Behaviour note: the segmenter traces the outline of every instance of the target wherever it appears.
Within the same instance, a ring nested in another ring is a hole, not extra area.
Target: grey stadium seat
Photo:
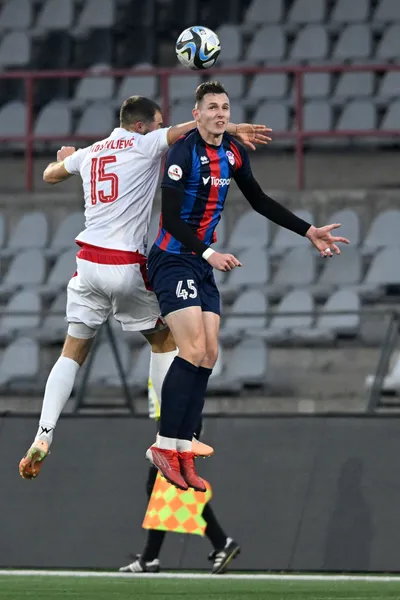
[[[400,246],[399,236],[400,218],[400,210],[396,209],[380,212],[371,224],[369,229],[366,235],[362,249],[363,254],[371,254],[382,247],[389,246]]]
[[[5,241],[5,219],[4,215],[0,215],[0,250],[3,246]]]
[[[170,109],[169,118],[169,124],[173,125],[176,124],[189,121],[189,120],[193,119],[192,114],[192,110],[194,105],[194,101],[181,101],[183,102],[178,102]]]
[[[35,135],[41,136],[52,135],[59,135],[62,137],[70,135],[72,131],[72,115],[70,107],[67,102],[55,101],[50,102],[42,108],[36,120],[34,130]],[[58,142],[58,148],[60,145]]]
[[[300,288],[311,285],[315,281],[316,271],[315,255],[311,248],[303,247],[305,248],[295,248],[287,252],[282,259],[271,284],[268,285],[267,290],[268,296],[277,298],[281,297],[292,288]]]
[[[7,0],[4,5],[0,13],[0,32],[7,30],[26,30],[31,27],[33,15],[33,6],[31,0]]]
[[[39,326],[41,315],[41,301],[37,293],[33,290],[25,290],[23,289],[10,297],[5,308],[5,312],[0,319],[0,338],[14,336],[23,333],[27,334]]]
[[[333,115],[332,106],[326,101],[320,101],[316,100],[314,101],[309,101],[305,103],[303,111],[303,127],[305,131],[328,131],[332,129],[333,125]],[[322,140],[318,138],[318,143],[322,143]]]
[[[320,61],[325,60],[328,54],[329,46],[329,41],[328,34],[325,27],[318,25],[307,25],[302,29],[300,30],[291,49],[290,58],[293,61]]]
[[[360,220],[357,212],[351,209],[344,209],[335,212],[328,217],[327,223],[337,223],[341,224],[340,229],[335,230],[338,235],[349,239],[352,247],[357,247],[360,242]],[[344,247],[347,253],[348,247]]]
[[[66,216],[60,223],[52,239],[50,246],[45,250],[45,254],[49,256],[56,256],[61,252],[75,247],[75,238],[84,228],[84,216],[83,211],[76,211]]]
[[[274,24],[280,23],[282,21],[284,14],[284,0],[269,0],[267,4],[264,0],[253,0],[246,13],[245,18],[245,23],[251,25],[256,26],[267,23]]]
[[[393,71],[385,73],[382,79],[377,96],[377,100],[385,104],[386,104],[389,99],[393,99],[399,97],[400,93],[400,72]]]
[[[220,339],[224,341],[238,339],[244,333],[251,335],[252,332],[265,328],[267,323],[268,302],[264,294],[258,290],[247,290],[238,296],[235,300],[229,312],[225,312],[226,317],[220,332]]]
[[[268,126],[272,128],[274,133],[288,132],[290,128],[289,115],[289,110],[287,106],[282,103],[276,102],[263,102],[256,111],[253,118],[253,122],[258,123],[268,123]],[[291,146],[294,142],[290,139],[279,139],[279,137],[274,137],[274,146]]]
[[[309,292],[304,290],[293,290],[286,295],[279,303],[276,313],[272,318],[268,328],[256,334],[269,341],[284,341],[290,339],[292,329],[311,328],[314,320],[314,302]]]
[[[0,285],[0,295],[8,295],[23,287],[35,287],[39,285],[43,282],[45,275],[45,260],[41,250],[32,249],[21,252],[14,257]]]
[[[224,86],[228,93],[231,100],[240,99],[243,95],[245,91],[245,81],[244,76],[239,74],[231,75],[226,74],[222,74],[218,76],[218,81]]]
[[[47,245],[48,239],[48,222],[45,213],[37,211],[25,214],[19,221],[12,232],[7,247],[0,252],[0,256],[10,256],[15,254],[19,251],[31,248],[43,248]]]
[[[237,219],[227,244],[227,251],[231,252],[235,252],[250,248],[253,248],[255,252],[259,251],[268,245],[269,237],[269,221],[254,211],[251,210],[244,213]]]
[[[287,230],[282,228],[279,228],[274,238],[270,252],[274,255],[281,255],[289,249],[296,247],[307,247],[310,242],[305,238]],[[309,223],[313,223],[314,219],[312,215],[309,211],[300,209],[302,210],[295,210],[294,212],[296,215]]]
[[[89,375],[88,381],[88,385],[117,387],[121,387],[121,378],[119,374],[115,357],[111,346],[108,341],[99,342]],[[126,376],[131,365],[131,355],[128,347],[124,339],[118,338],[116,343],[124,372]]]
[[[375,12],[373,16],[373,22],[378,22],[391,23],[394,21],[400,21],[400,6],[398,0],[380,0],[377,5]]]
[[[288,78],[287,74],[260,74],[254,76],[250,88],[246,97],[246,102],[263,100],[266,98],[275,100],[278,99],[282,99],[286,97],[288,90]]]
[[[342,32],[332,54],[332,59],[340,61],[362,59],[367,59],[371,56],[372,48],[372,36],[371,31],[368,25],[360,24],[348,25]]]
[[[285,34],[282,28],[278,26],[264,26],[258,31],[257,31],[249,45],[246,58],[247,61],[257,63],[264,63],[281,61],[285,58],[286,52],[286,41]]]
[[[381,123],[380,128],[388,131],[398,129],[400,120],[400,100],[396,100],[390,104],[384,117]]]
[[[267,380],[268,358],[268,352],[267,348],[262,340],[250,338],[241,341],[236,345],[228,362],[221,375],[210,379],[208,389],[212,392],[229,392],[233,393],[238,392],[242,389],[243,385],[261,385],[265,384]]]
[[[128,381],[129,385],[133,387],[137,392],[141,391],[143,392],[147,391],[149,367],[150,361],[150,348],[148,344],[145,344],[139,351],[135,356],[133,360],[133,365],[128,377]]]
[[[338,287],[346,286],[353,287],[360,283],[362,274],[362,265],[361,254],[358,248],[350,246],[343,249],[343,258],[339,258],[326,259],[323,270],[317,283],[310,288],[315,298],[324,299],[328,297]],[[343,259],[345,260],[345,266],[343,266]]]
[[[65,315],[67,298],[67,294],[65,290],[62,290],[55,298],[51,304],[43,321],[40,333],[41,340],[42,339],[49,342],[62,342],[65,336],[67,329],[67,324],[65,320]]]
[[[355,289],[366,299],[376,300],[384,294],[384,288],[391,285],[400,286],[400,247],[385,247],[378,251],[374,257],[364,280],[362,284]]]
[[[236,25],[224,24],[216,31],[221,43],[221,46],[224,50],[219,58],[219,64],[236,63],[240,62],[242,58],[242,40],[240,30]]]
[[[61,288],[66,287],[71,278],[76,270],[76,250],[68,250],[59,256],[55,264],[49,274],[46,283],[38,288],[38,290],[41,294],[49,296],[54,296],[59,292]]]
[[[327,8],[327,4],[326,0],[295,0],[288,14],[288,22],[296,24],[321,23],[325,20]]]
[[[350,2],[347,0],[337,0],[330,17],[330,22],[336,24],[358,23],[365,22],[368,20],[370,5],[370,0],[358,0],[355,2]]]
[[[348,103],[344,108],[338,120],[336,127],[338,131],[350,130],[367,131],[376,129],[377,123],[376,111],[373,102],[369,100],[355,100]]]
[[[77,126],[76,133],[78,135],[87,135],[93,137],[109,135],[114,126],[114,113],[111,106],[100,103],[94,103],[86,108],[81,117]]]
[[[230,108],[231,122],[240,123],[247,121],[247,120],[244,107],[242,102],[233,100],[231,100],[230,104]]]
[[[77,26],[78,30],[110,28],[115,24],[115,3],[111,0],[86,0],[85,5],[80,15]]]
[[[395,60],[399,58],[400,52],[400,24],[393,24],[386,29],[378,46],[376,50],[375,57],[377,61],[381,60],[384,61],[391,60]]]
[[[123,79],[117,93],[118,104],[121,104],[124,100],[133,95],[140,95],[145,97],[154,98],[157,96],[158,84],[157,78],[152,75],[150,76],[138,75],[128,76]]]
[[[21,136],[26,134],[26,107],[22,102],[14,101],[2,106],[0,110],[0,136]]]
[[[39,348],[37,342],[27,337],[21,337],[12,342],[6,349],[2,358],[0,365],[0,386],[5,387],[17,382],[19,388],[24,383],[28,384],[39,375]]]
[[[31,43],[30,38],[26,32],[20,31],[12,31],[5,34],[0,43],[0,69],[4,67],[22,67],[29,64],[31,59]]]
[[[346,73],[343,73],[340,77],[333,96],[333,100],[341,102],[354,98],[360,98],[365,97],[369,98],[373,95],[374,89],[374,74],[370,72],[350,72]]]
[[[255,288],[265,286],[270,276],[270,270],[269,259],[267,255],[264,251],[256,251],[252,248],[242,252],[237,257],[243,265],[241,268],[235,268],[233,271],[229,272],[225,282],[220,285],[220,291],[224,297],[233,295],[242,288],[247,287]]]
[[[96,69],[90,69],[87,76],[80,79],[75,90],[74,97],[72,103],[72,107],[81,107],[90,102],[94,102],[109,101],[113,97],[115,84],[114,77],[110,76],[96,77],[97,76],[92,77],[88,74]]]
[[[43,5],[36,23],[36,31],[57,30],[69,30],[72,26],[74,18],[74,5],[73,0],[47,0]]]
[[[170,102],[174,102],[178,100],[187,101],[192,103],[192,107],[194,107],[194,100],[195,90],[201,81],[199,75],[185,75],[185,70],[182,69],[182,75],[173,75],[169,80],[169,98]]]
[[[305,73],[303,77],[303,94],[305,100],[326,98],[330,95],[331,91],[331,73]]]

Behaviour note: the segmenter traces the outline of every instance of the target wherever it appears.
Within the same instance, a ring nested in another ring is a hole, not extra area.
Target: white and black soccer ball
[[[213,67],[221,51],[220,41],[216,33],[204,26],[194,26],[184,30],[177,39],[176,46],[176,53],[178,58],[182,65],[191,69],[205,69]]]

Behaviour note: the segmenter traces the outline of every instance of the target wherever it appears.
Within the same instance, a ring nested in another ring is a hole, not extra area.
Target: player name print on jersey
[[[91,146],[91,152],[93,153],[98,152],[104,149],[110,149],[114,150],[121,149],[132,148],[134,144],[134,139],[133,137],[130,139],[108,140],[102,143],[98,143]]]

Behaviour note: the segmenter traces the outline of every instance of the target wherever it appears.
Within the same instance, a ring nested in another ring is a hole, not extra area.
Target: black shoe
[[[232,538],[227,538],[227,540],[224,548],[220,550],[214,550],[210,553],[208,558],[213,561],[213,566],[210,574],[221,574],[225,573],[228,567],[230,562],[239,555],[241,550],[239,545]]]
[[[138,554],[133,562],[119,569],[119,572],[128,573],[156,573],[160,572],[160,564],[159,559],[155,559],[151,561],[146,562],[142,560],[141,556]]]

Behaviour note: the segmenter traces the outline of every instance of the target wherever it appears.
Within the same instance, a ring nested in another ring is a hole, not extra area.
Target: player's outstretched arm
[[[264,125],[254,125],[245,123],[239,124],[229,123],[227,127],[227,131],[236,138],[244,145],[255,151],[256,149],[256,145],[265,145],[272,140],[267,134],[273,131]],[[173,144],[183,135],[184,135],[197,126],[196,120],[170,127],[167,133],[167,142],[170,147]]]
[[[72,175],[66,169],[64,165],[64,160],[76,152],[76,149],[73,147],[62,147],[57,153],[57,162],[53,162],[48,165],[45,170],[43,174],[43,179],[46,183],[53,184],[57,184],[67,179]]]
[[[340,254],[340,250],[336,243],[350,243],[347,238],[334,236],[330,233],[335,228],[340,227],[340,224],[333,224],[317,228],[300,218],[281,204],[264,193],[249,168],[240,173],[239,171],[235,176],[235,180],[238,186],[254,210],[278,225],[308,238],[315,247],[320,253],[322,257],[333,256],[332,249],[336,254]]]

